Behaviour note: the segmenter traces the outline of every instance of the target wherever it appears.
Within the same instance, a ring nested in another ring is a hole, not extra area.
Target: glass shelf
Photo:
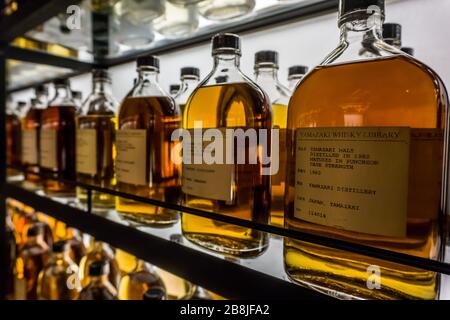
[[[287,238],[272,234],[269,234],[269,243],[265,251],[258,256],[250,257],[237,257],[214,252],[199,246],[189,241],[183,234],[180,221],[172,225],[163,227],[157,227],[138,225],[124,218],[116,210],[111,210],[99,213],[92,212],[93,216],[100,217],[105,220],[116,225],[121,225],[126,231],[121,233],[119,237],[113,234],[114,240],[120,244],[120,241],[130,241],[130,239],[125,240],[125,238],[141,238],[136,236],[136,232],[142,233],[150,238],[162,240],[168,243],[175,243],[191,253],[198,253],[242,267],[247,271],[260,273],[281,280],[284,284],[294,285],[294,283],[289,277],[284,268],[283,243]],[[440,285],[440,299],[450,299],[450,277],[444,273],[439,277]],[[65,206],[69,206],[77,210],[82,214],[87,213],[87,209],[79,205],[75,199],[51,199]],[[327,283],[322,283],[315,286],[309,286],[308,289],[316,290],[322,293],[333,293],[334,297],[345,299],[359,297],[343,294],[337,295],[333,292],[328,292]],[[74,226],[84,231],[82,227],[87,220],[85,215],[81,216],[78,214],[81,226]],[[9,184],[26,190],[26,185],[19,181],[9,183]],[[365,264],[369,264],[374,261],[372,258],[364,257],[358,263]],[[41,198],[49,200],[41,190],[31,191]],[[342,250],[342,255],[337,255],[335,259],[344,258],[349,254]],[[105,222],[105,226],[97,225],[96,228],[101,229],[108,227]],[[217,288],[206,288],[211,290],[215,290],[220,294]],[[145,247],[145,243],[136,244],[136,245]],[[446,251],[450,254],[450,247],[446,247]],[[450,262],[449,257],[447,253],[447,257],[446,263]],[[54,213],[50,211],[45,213],[51,215]],[[14,192],[8,196],[14,197]],[[165,253],[158,252],[158,256]],[[188,279],[195,283],[195,279]],[[170,251],[165,254],[171,255]],[[64,216],[61,212],[57,214]],[[16,195],[21,193],[16,191]],[[20,196],[17,200],[21,201]],[[186,264],[189,265],[192,261]],[[167,270],[171,272],[174,270]]]
[[[328,10],[335,7],[336,1],[324,0],[202,0],[190,5],[179,5],[187,0],[157,0],[147,1],[125,0],[112,0],[98,1],[84,0],[80,5],[76,21],[66,13],[61,13],[25,34],[25,38],[15,40],[11,45],[47,52],[53,50],[53,54],[57,54],[90,62],[95,58],[114,59],[134,55],[140,52],[161,50],[200,39],[207,40],[211,34],[219,32],[236,32],[288,20],[304,14],[312,14],[307,10],[316,5],[321,6],[316,10]],[[234,9],[229,6],[220,5],[227,2],[234,3]]]

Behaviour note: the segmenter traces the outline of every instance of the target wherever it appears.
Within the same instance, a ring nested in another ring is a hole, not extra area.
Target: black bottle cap
[[[366,16],[369,15],[369,16],[375,13],[374,10],[376,10],[374,6],[378,7],[381,14],[383,18],[385,14],[385,0],[340,0],[339,13],[339,26],[347,22],[352,20],[354,18],[350,18],[350,14],[357,11],[362,11]],[[373,6],[373,11],[372,9]]]
[[[262,51],[259,51],[255,53],[255,68],[259,65],[269,64],[278,66],[278,52],[274,51],[266,50]]]
[[[383,39],[390,44],[395,42],[400,43],[401,43],[402,35],[402,28],[400,24],[394,23],[384,23],[383,26]]]
[[[68,241],[58,241],[53,244],[52,249],[53,253],[62,253],[66,250],[67,242]]]
[[[94,69],[92,72],[93,79],[110,79],[110,75],[107,69]]]
[[[288,77],[295,75],[303,75],[307,73],[309,69],[307,66],[300,65],[297,65],[289,67],[288,72]]]
[[[100,276],[109,274],[109,264],[104,260],[93,261],[89,266],[89,270],[88,272],[89,276]]]
[[[143,300],[166,300],[166,292],[164,288],[160,287],[152,287],[144,293],[143,298]]]
[[[160,65],[159,62],[159,58],[155,56],[151,55],[146,55],[137,58],[137,67],[145,66],[152,67],[153,67],[159,70]]]
[[[198,68],[194,67],[182,67],[180,73],[181,77],[186,76],[191,76],[200,77],[200,70]]]
[[[401,50],[402,51],[407,54],[411,56],[414,56],[414,49],[410,47],[402,47]]]
[[[47,85],[43,84],[39,85],[34,88],[35,94],[36,96],[42,94],[48,94],[48,89]]]
[[[53,84],[56,86],[70,86],[70,80],[66,78],[58,78],[53,81]]]
[[[82,100],[82,92],[80,91],[71,91],[72,95],[73,98],[78,100]]]
[[[176,92],[178,92],[180,89],[180,85],[176,84],[171,84],[173,85],[170,85],[169,89],[171,93]]]
[[[41,230],[41,226],[38,224],[36,224],[27,229],[27,237],[34,237],[40,234]]]
[[[26,102],[22,101],[18,101],[17,104],[18,107],[22,107],[26,106]]]
[[[232,52],[236,54],[241,55],[241,41],[239,36],[235,34],[227,33],[220,33],[213,36],[212,41],[212,50],[213,54],[223,52]]]

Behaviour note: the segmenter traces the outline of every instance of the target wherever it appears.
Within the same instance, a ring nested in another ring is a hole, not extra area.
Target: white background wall
[[[251,33],[242,34],[243,52],[241,63],[243,71],[248,74],[253,74],[253,60],[255,51],[267,49],[280,51],[280,80],[286,81],[288,67],[295,64],[304,64],[312,67],[321,61],[337,44],[339,37],[339,31],[337,27],[337,13],[317,17]],[[417,58],[432,67],[443,79],[450,89],[450,0],[397,0],[388,2],[386,10],[386,22],[396,22],[403,25],[403,44],[414,48]],[[209,43],[166,54],[161,56],[161,72],[160,81],[164,89],[168,89],[169,84],[178,82],[180,68],[184,66],[196,66],[200,68],[202,77],[208,73],[212,65]],[[116,98],[120,101],[131,87],[135,73],[135,63],[129,63],[110,69],[113,79],[113,92]],[[87,96],[90,90],[90,75],[82,75],[72,79],[72,88],[83,91],[83,97]],[[12,95],[15,101],[31,98],[31,90],[26,90]]]

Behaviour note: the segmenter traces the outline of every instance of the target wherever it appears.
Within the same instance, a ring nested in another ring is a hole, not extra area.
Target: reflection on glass
[[[192,5],[186,6],[180,6],[176,5],[166,2],[164,15],[154,20],[153,24],[156,31],[167,37],[180,37],[188,35],[195,31],[198,27],[198,17],[197,10],[196,6]]]
[[[123,17],[130,22],[136,25],[142,24],[146,24],[150,23],[155,19],[162,15],[165,9],[164,4],[162,0],[154,0],[150,1],[146,0],[122,0],[116,4],[115,9],[118,15]]]
[[[254,9],[255,5],[255,0],[206,0],[198,4],[199,13],[207,19],[212,20],[221,21],[225,20],[239,17],[249,13]]]
[[[206,1],[204,0],[168,0],[166,1],[177,5],[190,5],[202,2],[202,1]]]
[[[132,49],[139,49],[149,45],[154,39],[154,33],[150,24],[146,24],[136,25],[130,22],[126,19],[122,17],[117,17],[113,20],[112,37],[115,40],[112,42],[117,43],[119,51],[124,51]],[[114,53],[118,50],[113,50]]]

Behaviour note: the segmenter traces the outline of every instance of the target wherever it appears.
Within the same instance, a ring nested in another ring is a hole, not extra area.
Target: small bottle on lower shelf
[[[16,263],[15,295],[17,300],[36,300],[38,297],[38,281],[39,275],[48,261],[50,253],[50,249],[43,239],[43,229],[39,226],[35,225],[27,230],[27,240],[19,249],[18,256]]]
[[[154,267],[148,263],[147,263],[142,260],[137,260],[135,269],[126,275],[121,279],[119,291],[119,298],[122,300],[142,300],[144,293],[154,287],[163,289],[165,294],[165,286],[158,274],[156,272]]]
[[[38,287],[38,298],[42,300],[73,300],[77,297],[78,293],[81,288],[79,281],[78,270],[78,266],[69,258],[69,248],[66,241],[61,241],[54,243],[51,258],[39,274]]]
[[[89,282],[82,290],[79,295],[78,300],[117,300],[117,291],[115,287],[110,283],[109,278],[109,262],[102,260],[98,260],[100,261],[95,261],[89,265]]]

